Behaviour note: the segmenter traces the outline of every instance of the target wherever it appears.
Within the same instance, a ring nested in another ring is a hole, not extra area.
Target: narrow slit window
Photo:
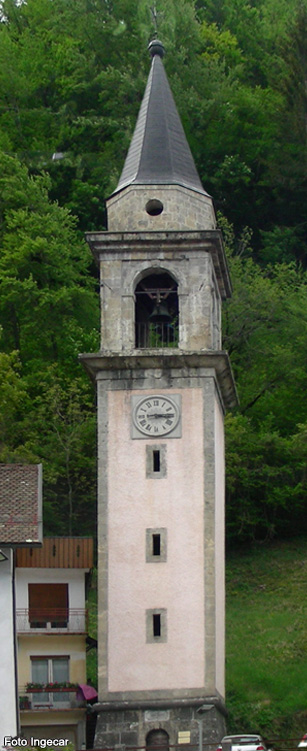
[[[165,444],[154,443],[156,444],[146,445],[146,477],[154,480],[165,478],[167,475],[166,448],[167,448]]]
[[[156,609],[150,609],[146,610],[146,642],[151,644],[156,643],[167,643],[167,610],[164,608],[158,608]]]
[[[158,564],[167,562],[167,529],[162,527],[160,528],[146,528],[145,549],[145,559],[147,563],[153,563]]]
[[[160,451],[158,450],[153,450],[153,472],[160,472]]]
[[[153,556],[160,556],[161,554],[161,538],[160,534],[153,534],[152,539],[152,552]]]
[[[161,635],[161,614],[153,614],[153,636],[156,637],[160,637]]]

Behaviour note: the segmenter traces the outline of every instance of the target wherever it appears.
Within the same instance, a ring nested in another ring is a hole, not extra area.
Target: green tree
[[[0,459],[9,462],[42,462],[44,473],[44,495],[45,533],[78,533],[82,519],[84,531],[94,533],[95,463],[95,417],[92,388],[77,362],[78,352],[95,350],[98,343],[98,297],[95,290],[95,282],[90,273],[90,256],[85,243],[79,238],[74,220],[67,209],[62,208],[48,198],[49,179],[46,175],[30,177],[26,167],[10,156],[1,155],[0,200],[0,319],[3,323],[0,359],[1,394],[0,401],[1,442]]]
[[[30,407],[30,402],[25,383],[23,381],[20,374],[21,367],[16,351],[9,354],[0,352],[0,456],[0,461],[5,463],[11,461],[11,456],[12,448],[21,444],[23,435],[21,428],[22,418],[24,414]]]
[[[247,539],[301,532],[305,524],[305,494],[304,433],[297,426],[307,419],[307,404],[297,396],[305,393],[307,386],[307,374],[305,353],[307,344],[307,287],[305,274],[293,264],[279,264],[262,269],[250,257],[249,236],[248,232],[237,247],[237,254],[229,258],[234,289],[233,298],[226,304],[224,327],[224,345],[230,353],[241,404],[235,414],[227,416],[226,424],[227,502],[227,519],[228,539]],[[227,240],[235,253],[237,243],[226,224]],[[296,448],[299,443],[300,453]]]
[[[293,450],[291,437],[282,436],[272,425],[273,417],[260,425],[255,424],[252,418],[245,415],[228,415],[226,420],[227,478],[226,505],[227,539],[228,544],[239,541],[271,539],[276,536],[296,534],[301,532],[304,524],[304,511],[305,501],[301,483],[301,474],[298,461]]]
[[[85,375],[76,373],[74,377],[63,377],[57,366],[53,365],[49,367],[41,377],[41,384],[33,399],[32,409],[27,421],[27,434],[24,449],[26,453],[37,461],[42,461],[44,469],[44,533],[77,534],[95,534],[96,524],[95,511],[96,489],[96,413],[93,390]]]
[[[84,242],[79,240],[73,218],[67,210],[49,201],[47,190],[51,182],[46,176],[30,178],[26,169],[14,158],[2,155],[0,159],[1,168],[0,185],[0,249],[0,278],[1,282],[0,315],[6,351],[18,350],[25,369],[32,368],[31,363],[58,360],[64,362],[78,353],[78,347],[94,342],[98,302],[94,290],[93,281],[89,274],[89,254]]]

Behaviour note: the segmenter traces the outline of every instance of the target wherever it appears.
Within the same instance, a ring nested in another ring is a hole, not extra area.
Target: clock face
[[[158,395],[148,396],[138,401],[134,408],[133,419],[134,424],[138,431],[146,435],[155,437],[166,435],[175,429],[178,424],[180,417],[180,412],[178,404],[172,399],[166,396]]]

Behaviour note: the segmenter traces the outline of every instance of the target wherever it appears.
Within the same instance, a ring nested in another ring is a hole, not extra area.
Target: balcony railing
[[[151,349],[168,348],[178,348],[179,337],[178,322],[170,323],[154,323],[146,322],[144,323],[140,322],[136,324],[136,348],[147,348]]]
[[[41,689],[31,690],[26,687],[20,687],[19,692],[19,707],[21,711],[30,710],[42,711],[45,710],[57,710],[82,708],[86,706],[86,702],[80,692],[76,687],[72,688],[63,688]]]
[[[17,633],[58,633],[87,633],[87,611],[84,609],[68,609],[58,608],[50,609],[37,608],[33,609],[16,609]]]

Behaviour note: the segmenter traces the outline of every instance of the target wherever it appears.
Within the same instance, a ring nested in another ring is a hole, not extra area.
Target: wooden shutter
[[[59,621],[64,622],[68,620],[68,584],[60,583],[29,584],[29,622],[42,622]]]

